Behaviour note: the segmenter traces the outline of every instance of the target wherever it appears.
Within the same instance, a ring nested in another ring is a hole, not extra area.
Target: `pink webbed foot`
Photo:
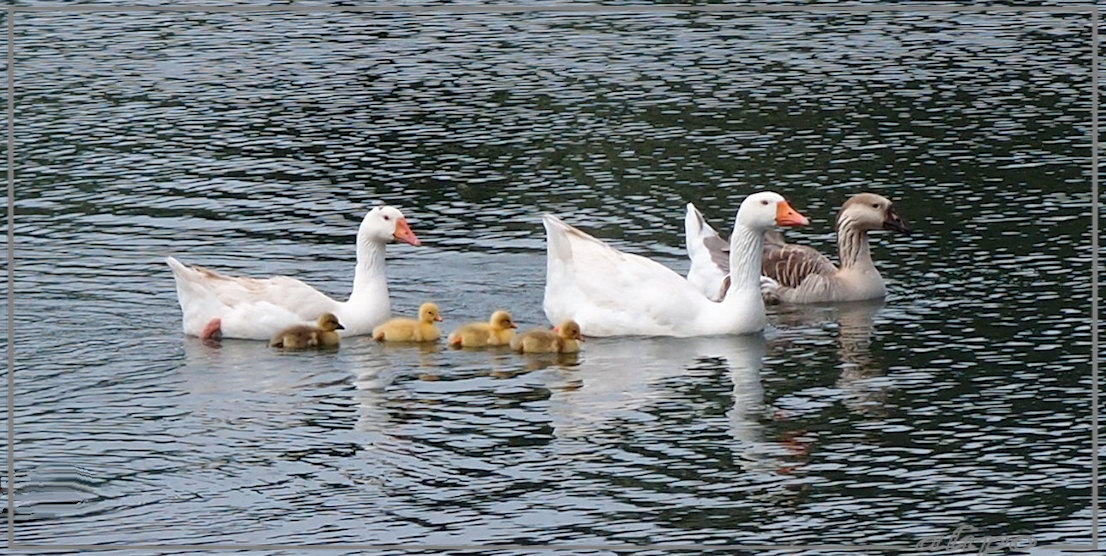
[[[213,318],[208,323],[203,330],[200,337],[204,340],[220,340],[222,335],[221,330],[221,318]]]

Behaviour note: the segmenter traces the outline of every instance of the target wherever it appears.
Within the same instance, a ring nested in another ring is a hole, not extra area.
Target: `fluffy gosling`
[[[375,340],[389,342],[426,342],[437,341],[440,337],[440,331],[434,323],[442,321],[437,304],[427,302],[420,306],[418,319],[402,318],[394,318],[380,325],[374,329],[372,335]]]
[[[493,313],[488,322],[477,322],[465,324],[452,332],[447,339],[447,343],[453,347],[479,347],[508,345],[514,336],[517,326],[508,312],[500,310]]]
[[[528,331],[514,338],[511,342],[511,348],[521,353],[574,353],[579,351],[579,342],[583,341],[579,325],[574,320],[568,320],[552,330],[537,329]]]
[[[288,350],[295,349],[322,348],[338,347],[340,340],[340,335],[335,331],[345,329],[333,313],[325,313],[319,317],[315,326],[307,325],[296,325],[288,327],[276,334],[271,340],[269,346]]]

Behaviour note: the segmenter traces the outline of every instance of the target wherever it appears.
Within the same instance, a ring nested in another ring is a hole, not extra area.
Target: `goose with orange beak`
[[[724,299],[719,302],[710,301],[690,282],[665,266],[640,256],[622,252],[549,214],[543,217],[547,235],[547,277],[543,307],[547,317],[553,324],[575,319],[586,336],[650,335],[655,336],[691,336],[756,333],[763,329],[766,320],[760,289],[760,267],[766,232],[776,226],[807,225],[808,220],[792,208],[782,196],[772,192],[762,192],[747,196],[738,210],[729,244],[728,261],[731,270]]]
[[[322,313],[333,313],[343,325],[342,336],[366,335],[392,315],[385,271],[385,244],[398,241],[417,246],[421,243],[409,226],[402,212],[392,206],[378,206],[367,212],[359,226],[356,242],[356,263],[352,291],[346,301],[337,301],[297,279],[285,276],[258,278],[228,276],[199,266],[187,266],[170,256],[166,260],[174,275],[179,301],[183,315],[184,333],[206,339],[229,338],[268,340],[286,327],[313,323]]]
[[[862,193],[850,197],[841,207],[836,222],[839,266],[811,247],[786,243],[780,234],[772,232],[767,233],[761,270],[763,275],[762,288],[766,302],[804,303],[850,302],[884,298],[886,291],[885,284],[871,257],[868,234],[873,231],[885,230],[910,235],[911,228],[898,213],[889,199],[875,193]],[[722,239],[705,221],[694,205],[689,205],[685,222],[687,245],[692,264],[687,278],[709,297],[718,300],[724,292],[722,285],[728,272]]]

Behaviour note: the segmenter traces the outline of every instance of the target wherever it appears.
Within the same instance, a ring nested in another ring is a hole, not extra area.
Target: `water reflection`
[[[405,420],[407,412],[401,399],[404,393],[403,386],[411,381],[436,382],[450,369],[446,356],[451,352],[438,342],[422,342],[416,343],[398,342],[392,343],[378,342],[369,338],[355,339],[356,347],[350,350],[352,354],[351,374],[354,388],[354,399],[358,408],[358,431],[387,431],[396,419]],[[396,381],[403,383],[397,387]]]
[[[869,380],[886,375],[888,365],[876,357],[871,350],[875,316],[885,307],[881,301],[873,303],[849,304],[838,308],[837,313],[838,335],[838,356],[841,362],[841,375],[834,385],[851,393],[843,402],[855,413],[876,416],[886,416],[888,412],[885,406],[891,386],[885,382]],[[895,329],[894,323],[888,323],[888,328]]]
[[[835,348],[837,376],[834,385],[847,393],[843,401],[853,411],[859,414],[885,415],[884,405],[887,400],[889,385],[885,382],[871,380],[886,375],[887,365],[872,353],[872,343],[876,317],[885,306],[884,300],[869,301],[828,305],[785,305],[778,309],[778,326],[806,331],[826,327],[833,329],[832,338]],[[785,339],[781,345],[790,345]],[[894,328],[894,323],[888,323],[889,327]]]
[[[571,353],[528,353],[520,355],[524,361],[524,371],[529,372],[536,371],[552,367],[563,369],[568,369],[577,366],[580,361],[580,352],[573,352]],[[505,372],[502,376],[508,376]]]
[[[749,470],[770,470],[778,467],[778,463],[771,461],[775,456],[763,448],[768,444],[764,420],[769,416],[764,398],[764,390],[760,374],[763,358],[767,347],[762,336],[758,335],[761,341],[751,342],[743,360],[739,359],[728,366],[727,375],[732,383],[732,391],[733,405],[726,413],[729,423],[729,432],[734,441],[735,456],[743,468]]]
[[[734,383],[735,412],[744,415],[764,398],[759,376],[765,349],[764,336],[758,335],[667,339],[663,338],[589,339],[574,374],[579,386],[570,390],[554,393],[550,400],[550,411],[558,437],[584,437],[606,427],[608,422],[640,410],[646,406],[670,399],[674,393],[668,380],[685,376],[730,376]]]

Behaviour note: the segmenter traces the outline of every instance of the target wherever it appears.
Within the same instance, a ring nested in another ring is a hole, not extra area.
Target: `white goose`
[[[692,284],[667,267],[640,256],[624,253],[548,214],[543,216],[547,237],[547,279],[544,301],[545,315],[553,324],[575,319],[586,336],[646,335],[673,336],[692,336],[753,333],[762,330],[766,321],[760,290],[760,264],[765,232],[773,226],[806,225],[808,220],[791,208],[782,196],[769,191],[747,196],[738,211],[730,244],[729,267],[734,269],[725,300],[718,303],[710,301]]]
[[[373,328],[390,317],[390,303],[385,272],[385,244],[396,239],[417,246],[420,242],[399,210],[389,206],[378,206],[369,211],[361,222],[357,236],[356,256],[357,260],[352,291],[347,301],[336,301],[298,279],[284,276],[276,276],[264,279],[226,276],[198,266],[188,267],[172,257],[165,259],[173,272],[183,316],[183,327],[186,334],[207,338],[233,338],[267,340],[286,327],[315,321],[322,313],[333,313],[344,326],[343,337],[370,334]]]
[[[881,229],[910,234],[910,228],[895,211],[890,200],[870,192],[852,196],[840,209],[836,225],[840,267],[835,266],[829,259],[810,247],[786,244],[778,233],[767,234],[761,270],[763,277],[763,293],[768,302],[808,303],[861,301],[885,297],[886,289],[882,278],[871,259],[867,232]],[[685,235],[692,264],[687,280],[696,285],[702,293],[713,299],[719,299],[725,294],[724,283],[729,267],[725,262],[724,242],[693,205],[688,204],[685,222]]]

